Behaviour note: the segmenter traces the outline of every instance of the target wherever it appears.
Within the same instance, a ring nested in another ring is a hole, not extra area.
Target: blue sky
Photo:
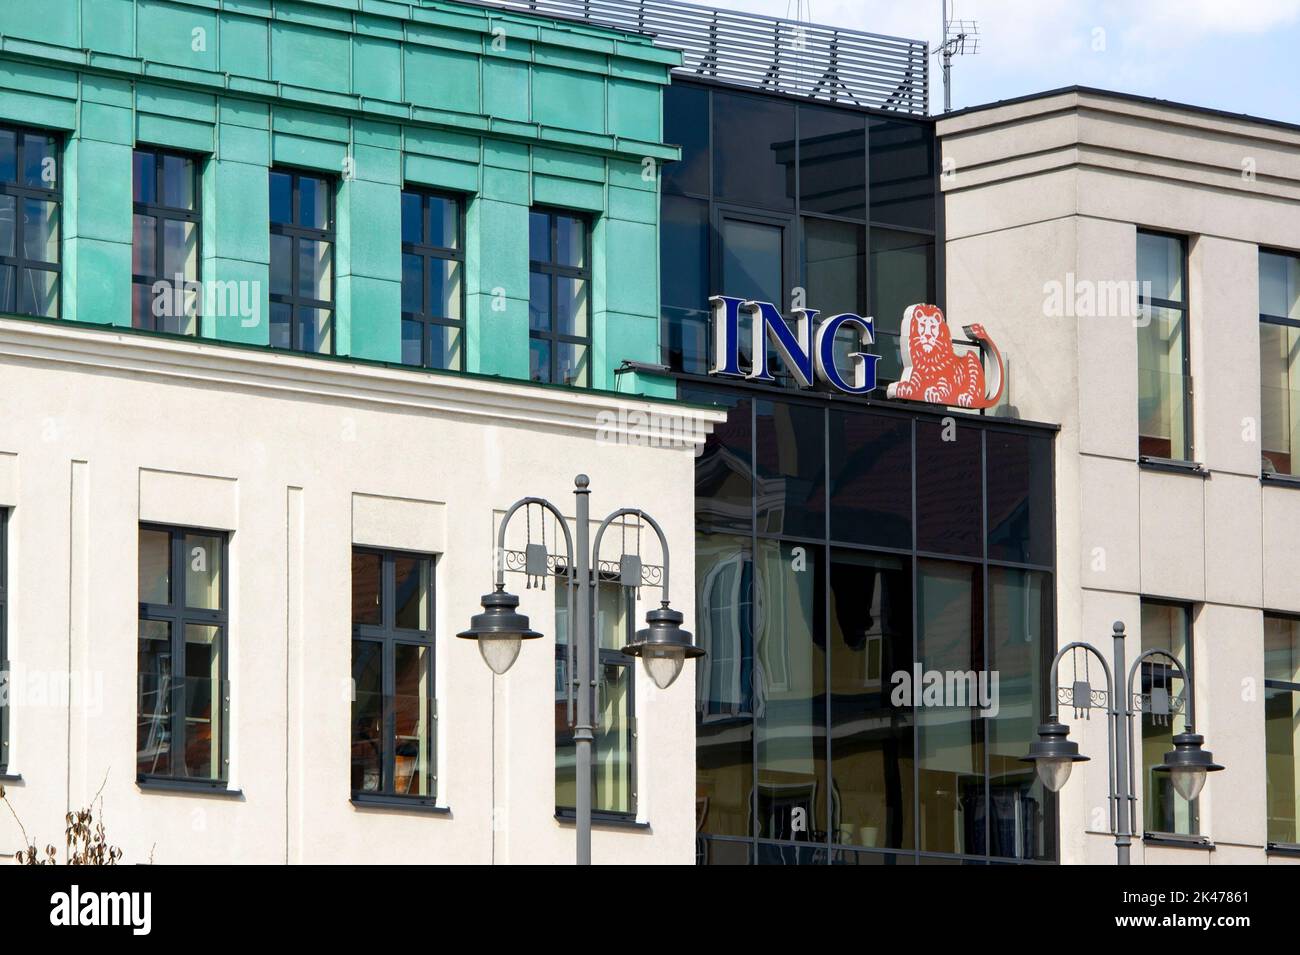
[[[1075,84],[1086,85],[1300,124],[1300,0],[956,0],[955,17],[978,20],[981,36],[979,54],[954,60],[953,107],[960,108]],[[928,40],[935,45],[941,30],[941,0],[804,0],[804,20]],[[798,0],[697,0],[703,4],[783,17],[795,15]],[[942,108],[940,73],[932,58],[931,110]]]

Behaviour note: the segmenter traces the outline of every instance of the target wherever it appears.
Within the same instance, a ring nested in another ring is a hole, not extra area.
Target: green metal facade
[[[528,377],[529,209],[534,203],[592,213],[592,386],[670,396],[670,381],[616,382],[613,370],[623,359],[659,362],[658,164],[677,157],[678,149],[662,144],[662,90],[680,56],[636,35],[454,2],[359,0],[41,0],[0,4],[0,121],[59,132],[63,138],[62,290],[64,319],[117,326],[131,326],[132,148],[144,144],[202,153],[202,280],[260,282],[263,319],[254,326],[237,316],[204,323],[203,334],[220,340],[268,344],[268,167],[280,164],[328,173],[336,180],[336,354],[396,363],[400,356],[400,194],[404,183],[454,191],[466,197],[466,370],[521,379]]]

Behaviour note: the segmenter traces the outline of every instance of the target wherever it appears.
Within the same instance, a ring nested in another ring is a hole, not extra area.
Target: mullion
[[[386,551],[381,558],[381,618],[385,632],[382,646],[381,681],[383,696],[383,727],[381,783],[384,793],[395,793],[395,747],[394,743],[395,727],[395,649],[396,643],[394,630],[395,608],[395,581],[393,555]]]

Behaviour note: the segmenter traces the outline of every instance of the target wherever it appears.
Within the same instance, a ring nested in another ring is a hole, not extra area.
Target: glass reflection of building
[[[817,308],[825,316],[848,310],[875,316],[882,382],[899,376],[898,333],[904,307],[943,298],[933,126],[924,120],[675,78],[665,98],[665,139],[683,146],[683,160],[664,171],[661,248],[664,361],[677,373],[681,398],[729,408],[696,464],[698,639],[708,653],[697,674],[697,857],[703,862],[892,864],[944,860],[1056,860],[1056,805],[1021,758],[1048,706],[1042,695],[1055,638],[1052,429],[967,414],[950,428],[941,409],[883,400],[883,384],[871,400],[795,390],[787,378],[770,387],[709,378],[708,296],[722,293]],[[913,672],[914,661],[925,671],[998,672],[998,711],[984,719],[976,707],[915,707],[897,697],[893,674]]]

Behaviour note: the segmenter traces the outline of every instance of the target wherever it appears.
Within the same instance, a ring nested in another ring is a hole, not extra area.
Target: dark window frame
[[[1183,385],[1183,427],[1186,437],[1186,452],[1184,456],[1167,458],[1157,455],[1149,455],[1141,451],[1141,443],[1144,437],[1140,432],[1141,424],[1139,420],[1139,459],[1193,461],[1196,450],[1194,437],[1194,384],[1192,376],[1191,347],[1189,268],[1190,243],[1188,235],[1155,229],[1137,228],[1137,235],[1148,235],[1178,241],[1181,253],[1181,269],[1183,288],[1182,301],[1144,296],[1140,277],[1138,277],[1138,298],[1139,312],[1145,306],[1178,311],[1181,315],[1183,330],[1182,341],[1181,370]]]
[[[229,727],[230,723],[229,672],[229,532],[214,529],[140,521],[138,531],[164,532],[169,535],[169,574],[172,600],[167,604],[154,604],[138,601],[136,650],[139,646],[138,622],[148,620],[170,623],[170,647],[172,656],[171,719],[169,751],[174,768],[170,773],[140,773],[137,768],[137,784],[147,787],[152,784],[181,784],[198,789],[226,790],[229,782]],[[219,651],[221,692],[219,701],[221,723],[219,736],[211,742],[220,749],[217,758],[220,771],[217,778],[188,775],[184,757],[186,744],[186,677],[184,673],[185,647],[185,628],[187,624],[217,627],[220,643]],[[214,537],[221,541],[220,610],[186,607],[185,578],[186,559],[185,537],[191,534]],[[139,669],[137,661],[137,708],[139,703],[138,689]],[[178,770],[175,764],[178,753],[182,764]],[[176,661],[181,661],[181,672],[178,678]]]
[[[55,272],[55,306],[54,318],[63,318],[62,257],[64,233],[63,223],[62,162],[63,139],[57,132],[13,124],[1,124],[0,129],[15,134],[15,181],[11,183],[0,182],[0,196],[9,196],[14,198],[14,254],[9,256],[0,255],[0,267],[14,268],[15,298],[13,314],[45,317],[21,310],[19,293],[25,270]],[[55,204],[58,228],[57,261],[52,263],[26,257],[25,246],[23,203],[27,199],[41,200]],[[52,139],[54,143],[52,154],[55,161],[55,186],[49,189],[23,184],[25,164],[25,140],[28,135]]]
[[[133,285],[142,284],[152,287],[158,281],[172,282],[174,276],[164,275],[165,241],[165,229],[167,220],[193,223],[196,228],[196,268],[195,281],[201,283],[203,255],[202,224],[202,177],[201,164],[204,158],[200,154],[146,145],[133,148],[133,174],[135,157],[142,154],[152,156],[153,162],[155,203],[133,202],[133,215],[149,216],[155,218],[154,235],[154,267],[152,276],[134,271],[134,229],[132,280]],[[168,156],[190,161],[193,165],[193,181],[194,208],[191,210],[164,205],[164,161]],[[185,337],[203,337],[203,294],[197,296],[194,335]],[[154,331],[163,331],[157,327],[160,320],[151,313],[147,317],[150,324],[133,326]]]
[[[1300,329],[1300,320],[1292,319],[1288,317],[1275,315],[1265,312],[1261,308],[1259,319],[1261,325],[1267,325]],[[1257,252],[1257,257],[1264,254],[1293,259],[1300,261],[1300,253],[1291,251],[1260,246]],[[1300,468],[1300,448],[1290,448],[1290,456],[1292,460],[1290,470],[1286,472],[1276,471],[1277,474],[1294,476]],[[1261,445],[1261,457],[1266,458],[1266,450]],[[1261,416],[1265,406],[1262,403]],[[1264,384],[1261,379],[1261,389]]]
[[[607,666],[629,667],[627,744],[629,768],[629,809],[625,811],[597,810],[593,799],[592,818],[620,822],[635,820],[638,811],[637,766],[636,659],[617,649],[601,647],[597,638],[597,656],[595,662],[598,683],[601,669]],[[622,597],[627,603],[626,621],[624,626],[626,645],[631,643],[636,629],[636,588],[622,587]],[[567,671],[567,642],[561,643],[557,635],[555,646],[557,668],[564,664],[562,672],[568,680],[573,678]],[[557,595],[567,586],[568,576],[563,562],[559,561],[554,572],[554,584]],[[576,812],[576,807],[561,805],[557,796],[555,810],[557,816],[566,818]],[[602,571],[599,578],[602,584],[617,583],[620,578],[618,572]],[[593,786],[599,787],[599,777],[594,773],[599,740],[592,739]],[[555,689],[557,706],[565,699],[564,686]],[[572,728],[566,727],[565,733],[572,739]],[[558,755],[559,734],[557,732],[556,759]],[[568,606],[568,612],[572,614],[573,608]],[[576,669],[576,647],[574,663]]]
[[[419,312],[401,311],[401,320],[419,323],[421,330],[421,363],[417,367],[440,369],[444,366],[432,363],[432,341],[430,325],[459,329],[462,337],[456,367],[445,370],[464,371],[466,363],[466,268],[465,241],[466,197],[461,194],[408,184],[401,189],[403,196],[410,195],[419,197],[421,206],[421,242],[415,243],[401,242],[401,254],[419,256],[422,260],[422,286],[420,295],[422,306]],[[438,315],[431,309],[431,262],[451,261],[460,263],[460,320]],[[440,199],[454,203],[456,210],[456,248],[446,248],[426,241],[431,235],[431,199]]]
[[[549,261],[535,260],[529,250],[529,274],[543,274],[549,276],[550,298],[549,304],[550,328],[546,331],[534,329],[529,322],[529,341],[538,340],[547,342],[549,346],[549,366],[547,383],[576,388],[593,389],[595,376],[593,344],[594,306],[594,286],[592,262],[595,216],[586,212],[543,205],[536,205],[529,208],[530,215],[543,214],[547,216],[549,235]],[[586,283],[587,296],[586,336],[562,335],[557,328],[559,278],[577,279]],[[557,221],[561,216],[581,222],[584,230],[584,267],[562,265],[557,261],[558,231]],[[558,348],[559,344],[572,344],[584,347],[587,365],[587,381],[585,385],[570,384],[557,379]]]
[[[271,344],[273,348],[303,354],[322,354],[333,355],[337,353],[337,300],[338,254],[337,205],[339,187],[336,177],[321,171],[281,165],[268,167],[268,191],[272,175],[286,175],[290,177],[291,223],[276,223],[268,213],[269,234],[285,236],[291,239],[289,294],[269,292],[270,305],[286,305],[290,307],[289,342],[288,347]],[[301,241],[321,241],[330,243],[330,297],[328,301],[298,295],[299,282],[300,246]],[[300,183],[303,178],[320,180],[328,190],[328,228],[320,229],[300,225]],[[297,347],[300,309],[317,309],[329,312],[325,334],[331,343],[328,351],[317,350],[309,351]]]
[[[358,545],[353,545],[351,553],[377,556],[380,560],[380,605],[381,621],[379,625],[351,623],[349,654],[351,658],[355,642],[362,641],[380,644],[383,695],[381,773],[381,784],[378,790],[349,789],[353,803],[362,803],[437,807],[439,793],[437,723],[436,574],[438,558],[436,554]],[[433,791],[427,795],[396,792],[396,712],[392,702],[395,696],[396,649],[399,645],[426,648],[428,688],[431,719],[428,757]],[[397,628],[396,623],[396,586],[395,563],[398,558],[428,561],[428,630]],[[349,730],[349,750],[355,743],[355,738]]]

